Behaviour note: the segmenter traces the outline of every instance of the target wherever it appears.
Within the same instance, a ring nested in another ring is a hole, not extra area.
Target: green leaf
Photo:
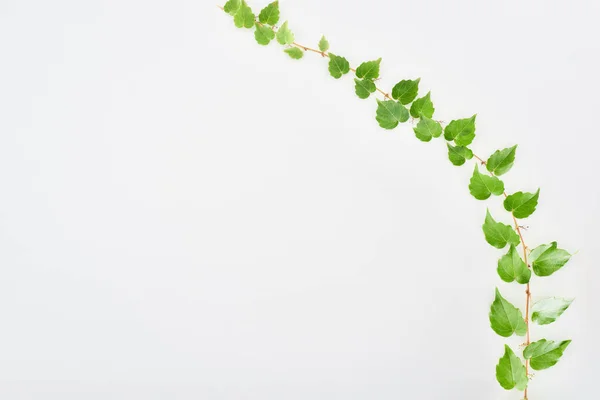
[[[370,94],[376,91],[376,85],[371,80],[367,79],[360,80],[355,78],[355,89],[356,93],[359,98],[364,99],[369,98]]]
[[[574,299],[567,299],[551,297],[536,302],[532,308],[532,320],[540,325],[547,325],[557,320],[570,305]]]
[[[562,356],[565,350],[571,342],[571,340],[567,340],[559,342],[549,341],[545,339],[540,340],[532,343],[525,348],[523,354],[525,358],[530,360],[531,367],[535,370],[541,370],[549,368],[555,365]]]
[[[497,380],[504,389],[509,390],[516,388],[521,391],[525,390],[528,384],[528,378],[526,373],[526,369],[521,360],[512,350],[508,345],[505,345],[505,353],[500,359],[496,367],[496,376]]]
[[[520,238],[511,226],[495,221],[488,210],[487,211],[485,221],[482,228],[487,242],[491,245],[499,249],[503,249],[508,244],[518,245],[520,242]]]
[[[529,217],[536,209],[538,201],[540,190],[538,189],[536,193],[520,192],[522,191],[517,192],[506,197],[504,201],[504,207],[507,211],[512,212],[515,218],[523,219]]]
[[[411,117],[418,118],[423,115],[431,119],[435,110],[432,102],[430,98],[430,91],[425,96],[415,100],[411,106],[410,111]]]
[[[450,141],[454,140],[457,145],[462,146],[466,146],[472,143],[475,136],[475,126],[476,114],[469,118],[455,120],[451,121],[446,127],[444,132],[444,136],[446,140]]]
[[[329,72],[334,78],[339,79],[343,75],[349,72],[350,68],[349,63],[344,57],[339,56],[329,53],[330,60],[329,63]]]
[[[234,23],[236,27],[241,28],[252,28],[255,24],[255,16],[250,8],[245,1],[242,1],[237,11],[234,16]]]
[[[530,255],[530,260],[532,264],[532,267],[536,275],[541,276],[549,276],[563,267],[569,260],[571,256],[567,251],[557,248],[557,242],[553,242],[549,244],[540,245],[533,250]]]
[[[285,49],[284,52],[288,54],[292,59],[300,59],[303,57],[304,53],[302,50],[296,47],[290,47],[292,48]]]
[[[289,29],[288,22],[289,21],[285,21],[282,25],[277,32],[276,37],[278,42],[282,45],[288,45],[293,43],[295,38],[293,32]]]
[[[261,10],[259,14],[259,19],[260,23],[265,24],[271,25],[271,26],[275,25],[279,21],[280,13],[278,1],[274,1]]]
[[[496,177],[480,173],[479,170],[477,163],[470,181],[469,188],[471,194],[478,200],[484,200],[489,198],[492,194],[496,195],[500,195],[504,193],[504,183]]]
[[[473,158],[473,152],[469,148],[460,146],[453,146],[447,143],[448,151],[448,156],[453,165],[458,166],[462,165],[469,159]]]
[[[373,80],[379,77],[381,58],[373,61],[362,62],[356,70],[356,76],[361,79],[369,79]]]
[[[512,167],[514,163],[517,144],[515,146],[494,152],[488,160],[486,164],[488,171],[498,176],[502,175],[509,171]]]
[[[489,317],[492,329],[499,335],[503,337],[509,337],[515,334],[519,336],[524,336],[527,331],[527,325],[520,310],[502,297],[498,289],[496,289],[495,299],[491,306]]]
[[[326,52],[329,48],[329,43],[325,37],[326,36],[322,36],[322,37],[320,40],[318,45],[321,52]]]
[[[381,127],[385,129],[392,129],[396,127],[399,123],[408,121],[409,115],[408,110],[402,105],[396,101],[390,100],[382,101],[377,99],[378,106],[376,114],[376,119]]]
[[[502,257],[498,260],[498,267],[497,271],[502,280],[509,283],[515,281],[521,284],[525,284],[529,282],[531,275],[531,271],[519,255],[515,247],[512,243],[507,254]]]
[[[232,16],[236,14],[242,3],[242,1],[240,0],[228,0],[224,6],[224,11]]]
[[[438,138],[442,133],[442,128],[439,122],[433,120],[424,116],[422,116],[417,126],[413,128],[415,134],[418,139],[425,142],[429,142],[433,137]]]
[[[398,83],[393,87],[392,92],[392,97],[400,102],[405,105],[410,103],[417,97],[418,91],[418,86],[421,78],[419,78],[415,80],[403,80]]]
[[[267,45],[271,42],[270,41],[274,39],[275,35],[275,33],[271,28],[267,26],[261,25],[257,23],[256,25],[256,29],[254,33],[255,39],[259,45]]]

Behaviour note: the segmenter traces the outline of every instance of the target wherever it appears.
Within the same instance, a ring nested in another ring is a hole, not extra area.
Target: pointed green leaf
[[[381,58],[378,59],[373,61],[362,62],[356,70],[356,76],[361,79],[369,79],[373,80],[379,78]]]
[[[399,123],[408,121],[409,115],[408,110],[402,105],[396,101],[390,100],[382,101],[377,99],[378,106],[376,114],[376,119],[381,127],[385,129],[392,129],[396,127]]]
[[[522,392],[528,385],[528,380],[525,367],[519,357],[518,358],[509,346],[505,344],[505,353],[500,359],[496,367],[496,376],[497,380],[504,389],[509,390],[516,388]]]
[[[326,52],[329,48],[329,43],[325,37],[326,36],[322,36],[322,37],[320,40],[318,45],[321,52]]]
[[[446,127],[444,132],[444,136],[446,140],[450,141],[454,140],[457,145],[462,146],[466,146],[472,143],[475,136],[475,126],[476,114],[469,118],[455,120],[451,121]]]
[[[339,79],[343,75],[349,72],[350,68],[349,63],[344,57],[339,56],[329,53],[330,60],[329,63],[329,72],[334,78]]]
[[[462,165],[469,159],[473,158],[473,152],[466,147],[458,146],[453,146],[447,143],[448,151],[448,156],[453,165],[458,166]]]
[[[255,24],[255,16],[250,8],[244,0],[239,7],[234,16],[234,23],[236,27],[241,28],[252,28]]]
[[[288,54],[292,59],[300,59],[303,57],[304,53],[302,50],[296,47],[290,47],[292,48],[285,49],[284,52]]]
[[[227,1],[223,8],[225,12],[230,14],[230,15],[234,16],[242,4],[242,0],[230,0],[228,1]]]
[[[418,91],[418,86],[421,78],[419,78],[415,80],[403,80],[398,83],[393,87],[392,92],[392,97],[400,102],[405,105],[410,103],[417,97]]]
[[[430,98],[430,91],[425,96],[418,99],[413,102],[410,109],[410,113],[413,118],[418,118],[423,115],[429,118],[433,116],[435,109],[432,102]]]
[[[525,284],[529,282],[531,275],[531,271],[519,255],[515,246],[511,244],[509,252],[498,260],[498,273],[502,280],[506,282],[511,282],[516,281],[521,284]]]
[[[563,267],[569,260],[571,256],[567,251],[557,248],[557,242],[553,242],[550,244],[540,245],[533,250],[530,255],[530,260],[532,264],[532,267],[536,275],[541,276],[549,276]]]
[[[495,221],[488,210],[487,211],[485,221],[482,228],[487,242],[491,245],[499,249],[503,249],[508,244],[518,245],[520,242],[520,238],[511,226]]]
[[[355,89],[356,93],[359,98],[364,99],[369,98],[370,94],[376,91],[376,86],[372,80],[366,79],[360,80],[355,78]]]
[[[478,200],[484,200],[489,198],[492,194],[496,195],[500,195],[504,193],[504,183],[496,177],[480,173],[479,170],[478,165],[476,164],[469,186],[470,193]]]
[[[549,341],[545,339],[540,340],[532,343],[525,348],[523,354],[525,358],[530,360],[531,367],[535,370],[541,370],[549,368],[555,365],[562,356],[565,350],[571,342],[571,340],[567,340],[559,342]]]
[[[275,33],[272,29],[267,26],[261,25],[257,23],[255,33],[254,31],[255,39],[259,45],[267,45],[271,42],[270,41],[274,39],[275,35]]]
[[[550,298],[546,298],[536,302],[532,308],[532,321],[533,321],[540,325],[546,325],[552,323],[558,319],[570,305],[574,299],[568,299],[552,297]]]
[[[274,1],[261,10],[259,14],[259,22],[263,24],[267,24],[273,26],[279,21],[280,13],[278,1]]]
[[[494,152],[488,160],[486,164],[488,171],[498,176],[502,175],[510,170],[514,164],[515,156],[517,145]]]
[[[515,334],[519,336],[524,336],[527,330],[527,326],[520,310],[502,297],[498,289],[496,289],[495,299],[491,306],[489,317],[492,329],[499,335],[503,337],[509,337]]]
[[[285,21],[281,26],[277,32],[276,37],[278,42],[282,45],[288,45],[293,43],[295,38],[294,35],[291,30],[290,30],[288,25],[288,21]]]
[[[433,120],[424,116],[422,116],[417,126],[413,128],[415,134],[418,139],[425,142],[429,142],[433,138],[439,137],[442,133],[442,128],[439,122]]]
[[[538,189],[536,193],[520,192],[522,191],[517,192],[506,197],[504,201],[504,207],[507,211],[511,212],[517,218],[521,219],[529,217],[535,211],[538,201],[540,190]]]

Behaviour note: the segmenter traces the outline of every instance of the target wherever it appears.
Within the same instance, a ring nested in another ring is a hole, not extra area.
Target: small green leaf
[[[550,298],[546,298],[536,302],[532,308],[532,320],[540,325],[546,325],[552,323],[558,319],[570,305],[574,299],[567,299],[552,297]]]
[[[536,209],[538,201],[540,190],[538,189],[536,193],[520,192],[522,191],[517,192],[506,197],[504,201],[504,207],[507,211],[512,212],[515,218],[523,219],[529,217]]]
[[[329,72],[335,79],[339,79],[343,75],[349,72],[350,68],[349,63],[344,57],[339,56],[329,53],[329,59],[330,57],[329,66]]]
[[[512,243],[510,246],[509,252],[498,260],[498,267],[497,271],[502,280],[506,282],[511,282],[516,281],[521,284],[525,284],[529,282],[531,275],[531,271],[519,255],[515,247]]]
[[[415,134],[418,139],[425,142],[429,142],[433,138],[439,137],[442,133],[442,128],[439,122],[433,120],[425,116],[422,116],[417,126],[413,128]]]
[[[517,144],[515,146],[494,152],[488,160],[486,164],[488,171],[498,176],[502,175],[509,171],[512,167],[514,163]]]
[[[487,211],[485,221],[482,228],[487,242],[491,245],[499,249],[503,249],[508,244],[518,245],[520,242],[520,238],[511,226],[495,221],[488,210]]]
[[[250,8],[244,0],[239,7],[234,16],[234,23],[236,27],[241,28],[252,28],[255,24],[255,16]]]
[[[518,358],[509,346],[505,344],[505,353],[500,359],[496,367],[496,376],[497,380],[504,389],[509,390],[515,389],[522,391],[528,386],[528,380],[525,367],[519,357]]]
[[[502,297],[498,289],[496,289],[495,299],[491,306],[489,317],[492,329],[499,335],[503,337],[509,337],[515,334],[519,336],[524,336],[527,331],[527,325],[520,310]]]
[[[274,1],[261,10],[259,14],[259,22],[263,24],[267,24],[273,26],[279,21],[280,13],[278,1]]]
[[[476,164],[469,186],[470,193],[478,200],[484,200],[489,198],[492,194],[496,195],[500,195],[504,193],[504,183],[496,177],[482,174],[479,171],[478,165]]]
[[[556,364],[562,356],[565,350],[571,342],[571,340],[567,340],[559,342],[549,341],[545,339],[540,340],[532,343],[525,348],[522,355],[527,359],[529,359],[532,369],[537,370],[541,370],[549,368]]]
[[[288,45],[293,43],[295,38],[293,32],[289,29],[288,22],[289,21],[285,21],[282,25],[277,32],[276,37],[278,42],[282,45]]]
[[[553,242],[550,244],[540,245],[533,250],[530,255],[530,260],[532,264],[532,267],[536,275],[541,276],[549,276],[563,267],[569,260],[571,256],[567,251],[557,248],[557,242]]]
[[[256,42],[261,45],[267,45],[271,42],[270,41],[274,39],[275,35],[275,33],[271,28],[267,26],[261,25],[257,23],[256,25],[256,29],[254,33]]]
[[[473,158],[473,152],[469,148],[461,146],[453,146],[447,143],[448,151],[448,156],[453,165],[457,166],[461,166],[469,159]]]
[[[392,92],[392,97],[400,102],[405,105],[410,103],[417,97],[418,91],[418,86],[421,78],[419,78],[415,80],[403,80],[398,83],[393,87]]]
[[[329,48],[329,43],[325,37],[326,36],[322,36],[322,37],[320,40],[318,45],[321,52],[326,52]]]
[[[476,114],[469,118],[455,120],[451,121],[446,127],[444,132],[444,136],[446,140],[450,141],[454,140],[457,145],[462,146],[466,146],[472,143],[475,136],[475,126]]]
[[[433,116],[435,109],[432,102],[430,98],[430,91],[426,95],[414,101],[411,106],[410,111],[411,117],[418,118],[423,115],[429,118]]]
[[[373,80],[379,77],[381,58],[373,61],[362,62],[356,70],[356,76],[361,79],[369,79]]]
[[[376,119],[381,127],[385,129],[392,129],[396,127],[399,123],[408,121],[409,115],[408,110],[402,105],[396,101],[390,100],[382,101],[377,99],[378,106],[376,114]]]
[[[288,54],[292,59],[300,59],[303,57],[304,53],[302,50],[296,47],[290,47],[292,48],[285,49],[284,52]]]
[[[355,89],[356,93],[359,98],[364,99],[369,98],[370,94],[376,91],[376,86],[372,80],[366,79],[361,80],[355,78]]]
[[[224,6],[224,11],[232,16],[236,14],[242,3],[242,1],[240,0],[228,0]]]

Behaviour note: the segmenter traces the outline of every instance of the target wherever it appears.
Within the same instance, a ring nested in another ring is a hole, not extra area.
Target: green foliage
[[[289,21],[285,21],[282,25],[277,32],[276,37],[278,42],[282,45],[289,45],[293,43],[295,39],[293,32],[289,29],[288,22]]]
[[[268,45],[275,37],[275,33],[271,28],[267,26],[261,25],[257,23],[256,25],[256,29],[254,33],[256,42],[261,45]]]
[[[226,13],[228,13],[233,16],[239,9],[243,1],[239,0],[230,0],[228,1],[227,1],[223,8]]]
[[[336,54],[329,53],[329,59],[330,57],[329,66],[329,71],[332,77],[339,79],[343,75],[349,73],[350,67],[349,62],[343,57],[335,55]]]
[[[325,37],[324,35],[323,35],[319,42],[318,47],[319,45],[319,50],[322,52],[326,52],[329,48],[329,43]]]
[[[393,129],[400,123],[408,121],[409,115],[408,110],[402,105],[398,102],[393,100],[387,100],[385,101],[377,100],[378,106],[376,114],[376,119],[381,127],[385,129]]]
[[[520,310],[502,297],[498,289],[496,289],[495,299],[491,306],[489,317],[492,329],[499,335],[503,337],[509,337],[515,334],[519,336],[524,336],[527,330],[527,326]]]
[[[498,176],[502,175],[509,171],[512,167],[514,163],[517,144],[515,146],[494,152],[491,156],[486,163],[488,171]]]
[[[414,101],[411,106],[410,111],[411,117],[418,118],[422,115],[429,118],[433,116],[435,109],[432,102],[430,98],[430,91],[426,95]]]
[[[496,376],[497,380],[504,389],[509,390],[515,389],[522,391],[528,386],[528,380],[525,367],[520,358],[517,357],[511,348],[507,345],[505,345],[505,353],[500,359],[496,367]]]
[[[525,348],[523,355],[525,358],[530,360],[531,367],[535,370],[541,370],[549,368],[555,365],[562,356],[565,350],[571,342],[571,340],[567,340],[559,342],[549,341],[545,339],[540,340],[532,343]]]
[[[368,79],[373,80],[379,78],[381,58],[379,59],[372,61],[363,62],[356,70],[356,76],[360,79]]]
[[[557,248],[557,242],[553,242],[549,244],[540,245],[533,250],[530,255],[530,261],[532,264],[533,269],[536,275],[541,276],[549,276],[563,267],[569,260],[571,256],[567,251]]]
[[[454,166],[460,166],[464,164],[468,160],[472,159],[473,153],[469,148],[461,146],[453,146],[448,143],[447,144],[449,161],[450,160]]]
[[[250,28],[254,27],[255,23],[255,16],[250,8],[245,1],[242,1],[234,16],[234,23],[236,27],[241,28]]]
[[[442,128],[440,123],[429,118],[425,116],[422,116],[417,126],[413,128],[415,134],[418,139],[425,142],[429,142],[432,138],[436,138],[442,135]]]
[[[475,125],[476,115],[474,115],[470,118],[460,119],[451,121],[446,127],[444,132],[444,136],[446,140],[451,141],[453,140],[457,145],[462,146],[467,146],[472,143],[475,136]]]
[[[259,21],[261,24],[265,24],[273,26],[279,21],[280,14],[279,5],[278,1],[274,1],[261,10],[259,14]]]
[[[398,83],[393,87],[392,92],[392,98],[400,101],[404,105],[411,103],[418,95],[418,89],[420,78],[414,80],[403,80]]]
[[[517,192],[508,196],[504,201],[504,207],[507,211],[512,212],[515,218],[523,219],[528,217],[534,212],[536,208],[538,203],[539,195],[540,190],[538,188],[537,193]]]
[[[483,225],[483,229],[486,240],[489,244],[499,249],[503,249],[508,244],[518,245],[520,242],[520,238],[511,226],[495,221],[488,209],[487,211],[485,221]]]
[[[567,299],[552,297],[550,298],[546,298],[536,302],[532,308],[532,320],[540,325],[546,325],[555,322],[564,312],[570,305],[574,299]]]
[[[516,249],[515,245],[511,244],[508,253],[499,259],[497,272],[502,280],[506,282],[511,282],[516,281],[521,284],[525,284],[530,281],[531,271],[519,255]]]
[[[372,92],[373,94],[376,90],[376,86],[372,80],[366,79],[355,79],[355,91],[358,97],[362,99],[365,99],[369,97]]]
[[[300,49],[296,47],[290,47],[292,48],[285,49],[284,52],[285,52],[293,59],[300,59],[304,56],[304,52]]]
[[[504,184],[501,180],[494,176],[490,176],[480,173],[477,163],[475,165],[474,171],[469,186],[470,193],[478,200],[483,200],[487,199],[492,195],[501,195],[504,191]]]

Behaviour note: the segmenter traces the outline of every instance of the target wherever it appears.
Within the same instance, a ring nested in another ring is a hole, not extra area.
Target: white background
[[[499,197],[483,203],[470,197],[467,187],[473,163],[457,169],[448,162],[444,142],[419,143],[408,124],[390,132],[377,128],[374,99],[358,100],[350,75],[338,81],[328,76],[326,61],[312,53],[299,62],[289,59],[276,44],[258,47],[251,32],[239,30],[210,0],[136,1],[2,0],[0,6],[0,395],[4,399],[328,399],[519,399],[518,392],[504,392],[495,381],[495,365],[506,341],[516,348],[520,339],[503,340],[490,329],[487,315],[496,285],[510,301],[524,307],[523,287],[501,282],[494,269],[502,253],[486,244],[480,228],[488,205],[498,220],[510,222]],[[300,43],[314,46],[325,32],[335,53],[345,56],[354,64],[383,56],[381,86],[389,89],[400,79],[421,77],[421,92],[431,90],[437,117],[446,121],[478,114],[475,152],[485,158],[497,149],[518,143],[517,162],[505,179],[508,191],[542,189],[539,209],[527,222],[526,241],[532,246],[554,240],[576,254],[565,268],[548,279],[532,279],[534,299],[548,294],[577,298],[555,325],[533,327],[532,338],[574,339],[557,367],[537,373],[530,390],[531,400],[596,399],[600,332],[598,252],[600,214],[598,178],[599,3],[595,1],[519,1],[442,0],[349,2],[338,0],[286,1],[280,7]],[[259,0],[250,2],[256,12],[268,2]]]

